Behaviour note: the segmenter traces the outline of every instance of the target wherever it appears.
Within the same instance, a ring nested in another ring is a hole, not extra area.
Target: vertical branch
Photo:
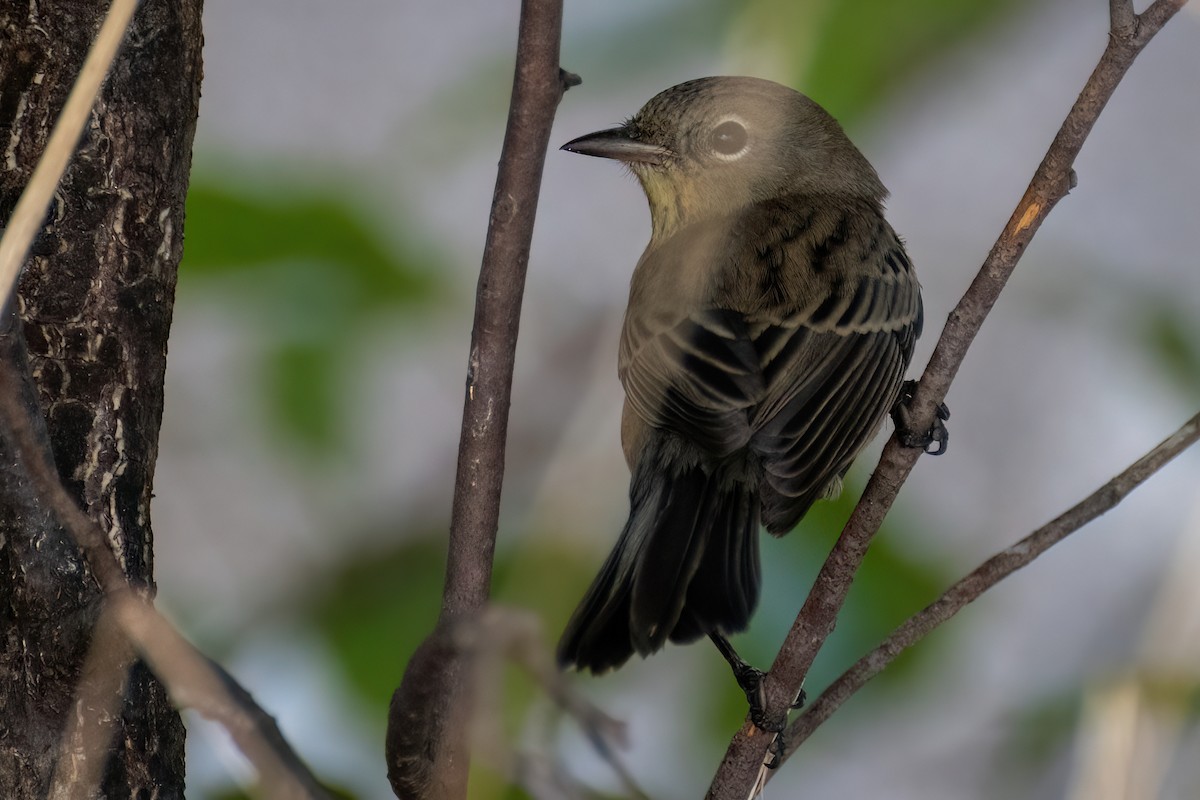
[[[1032,238],[1055,204],[1071,189],[1075,181],[1072,166],[1101,111],[1137,55],[1186,0],[1156,0],[1140,15],[1134,13],[1130,0],[1110,0],[1110,37],[1107,47],[1040,164],[1022,198],[968,290],[951,313],[910,404],[911,424],[916,431],[932,426],[937,406],[942,401],[969,347]],[[825,562],[764,683],[767,713],[775,716],[785,711],[800,689],[818,651],[835,627],[836,619],[871,540],[921,453],[918,449],[904,448],[895,437],[889,440],[859,502]],[[748,722],[734,736],[708,791],[712,800],[741,800],[749,795],[759,779],[763,760],[771,740]]]
[[[440,646],[440,632],[456,620],[480,611],[489,594],[504,468],[507,429],[518,326],[542,170],[555,111],[565,89],[579,80],[559,70],[562,0],[522,0],[513,90],[478,284],[470,348],[441,616],[438,628],[414,656],[390,706],[386,751],[390,781],[399,797],[457,798],[466,795],[468,752],[466,737],[469,701],[464,683],[465,668],[453,649]]]
[[[531,239],[544,161],[555,110],[565,88],[558,64],[562,11],[561,0],[523,0],[521,12],[513,92],[479,278],[469,358],[442,610],[444,617],[477,610],[487,600],[498,519],[516,342]]]

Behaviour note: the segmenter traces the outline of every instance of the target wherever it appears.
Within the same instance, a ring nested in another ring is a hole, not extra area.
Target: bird
[[[642,185],[651,215],[651,239],[633,271],[618,351],[618,375],[625,392],[620,439],[630,474],[629,515],[616,544],[567,624],[556,651],[560,667],[602,673],[673,644],[710,637],[729,661],[753,708],[760,673],[741,660],[725,638],[747,628],[760,596],[759,528],[779,537],[791,531],[816,501],[838,495],[848,468],[897,403],[924,319],[920,287],[903,242],[883,216],[886,187],[831,114],[799,91],[762,78],[722,76],[687,81],[658,93],[622,125],[575,138],[560,149],[623,162]]]

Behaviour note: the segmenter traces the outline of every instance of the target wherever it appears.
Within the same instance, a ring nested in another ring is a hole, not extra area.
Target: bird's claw
[[[917,432],[912,429],[908,409],[916,388],[916,381],[910,380],[903,384],[899,396],[891,414],[896,425],[898,439],[906,447],[919,448],[929,455],[936,456],[945,453],[948,446],[949,432],[945,422],[950,418],[950,412],[945,402],[937,404],[935,421],[928,430]]]
[[[763,763],[764,767],[769,770],[777,769],[781,764],[787,749],[787,740],[786,713],[783,718],[783,722],[775,732],[771,743],[768,747],[767,753],[768,757]],[[807,698],[805,690],[801,688],[792,704],[789,706],[789,710],[798,710],[803,708]],[[769,730],[761,725],[756,724],[760,729]]]
[[[782,729],[782,725],[774,720],[768,720],[765,708],[765,701],[764,684],[765,673],[749,665],[734,669],[735,679],[745,695],[749,706],[749,714],[751,721],[755,726],[764,731],[775,733]]]
[[[768,770],[775,770],[781,765],[783,754],[785,750],[785,733],[781,731],[773,737],[773,739],[767,750],[767,759],[763,761],[763,766]]]
[[[773,734],[768,750],[769,757],[764,763],[764,768],[773,769],[779,767],[785,750],[787,720],[790,710],[802,708],[806,699],[806,692],[801,688],[792,703],[780,713],[768,714],[766,708],[765,679],[766,673],[752,666],[739,656],[723,635],[715,631],[708,634],[731,668],[735,679],[745,695],[749,708],[749,716],[752,724],[765,733]]]

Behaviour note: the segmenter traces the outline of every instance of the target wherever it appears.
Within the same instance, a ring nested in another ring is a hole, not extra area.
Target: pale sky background
[[[330,684],[319,643],[298,627],[254,625],[348,543],[323,537],[330,520],[349,512],[383,516],[408,502],[448,516],[473,292],[511,83],[517,4],[480,0],[435,4],[298,0],[208,0],[205,11],[205,75],[196,153],[197,169],[254,172],[262,161],[360,180],[378,202],[380,220],[399,217],[448,255],[465,300],[445,328],[396,345],[404,325],[385,329],[361,359],[363,382],[353,404],[362,460],[318,483],[280,460],[253,415],[246,321],[206,294],[181,295],[170,345],[166,409],[154,504],[158,579],[166,608],[185,609],[195,637],[253,628],[224,662],[248,684],[313,766],[370,797],[388,797],[380,742],[355,740],[349,692]],[[1143,356],[1128,305],[1138,292],[1163,293],[1200,320],[1200,16],[1191,5],[1140,56],[1077,161],[1079,187],[1052,212],[973,348],[949,396],[952,439],[949,455],[920,461],[901,499],[903,511],[919,522],[905,547],[947,558],[963,571],[1068,508],[1194,414]],[[773,797],[987,798],[995,750],[1015,703],[1118,672],[1130,663],[1165,566],[1182,558],[1181,542],[1200,536],[1200,459],[1191,452],[1112,512],[988,596],[955,623],[955,659],[933,664],[923,689],[869,721],[816,737],[768,790]],[[926,329],[913,369],[923,366],[944,319],[971,279],[1099,55],[1107,32],[1107,4],[1094,0],[1042,3],[929,67],[853,133],[891,191],[888,218],[905,239],[924,286]],[[574,394],[579,405],[544,472],[507,476],[504,512],[506,530],[572,512],[617,529],[624,515],[627,477],[616,441],[621,392],[615,376],[615,343],[629,274],[648,234],[648,214],[635,182],[613,165],[550,150],[531,259],[514,392],[513,442],[534,436],[555,390]],[[621,121],[657,91],[687,78],[747,70],[772,78],[770,58],[728,46],[639,69],[645,55],[633,50],[620,71],[575,56],[582,44],[632,18],[685,4],[567,2],[562,63],[585,79],[561,104],[551,144]],[[586,692],[631,726],[630,764],[653,797],[700,796],[721,753],[682,753],[678,719],[660,711],[687,708],[691,649],[673,648],[643,664],[587,684]],[[223,780],[219,742],[203,732],[189,737],[189,782],[195,790]],[[551,368],[557,347],[594,339],[591,359],[564,373]],[[601,782],[608,780],[579,742],[567,737],[567,762]],[[767,580],[764,598],[796,592]],[[225,548],[254,541],[234,563]],[[612,540],[590,542],[599,563]]]

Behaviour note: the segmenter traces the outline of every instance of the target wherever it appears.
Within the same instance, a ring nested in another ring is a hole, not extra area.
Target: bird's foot
[[[787,716],[790,710],[802,708],[807,696],[802,688],[791,705],[780,714],[767,714],[764,686],[765,673],[749,664],[738,655],[730,643],[721,634],[713,632],[709,636],[730,666],[736,681],[746,697],[749,707],[749,715],[752,723],[763,732],[777,734],[771,750],[782,752],[781,738],[787,722]]]
[[[763,688],[765,673],[743,662],[739,667],[732,664],[735,679],[745,695],[749,706],[749,715],[753,724],[761,730],[772,733],[778,733],[783,729],[786,719],[778,717],[768,718],[765,707],[765,693]]]
[[[945,422],[950,418],[950,411],[944,402],[937,405],[935,421],[927,431],[914,431],[911,425],[908,406],[912,399],[917,384],[915,380],[904,381],[898,399],[892,410],[891,415],[896,426],[898,439],[906,447],[919,448],[929,455],[940,455],[946,452],[948,445],[949,433]]]
[[[766,760],[762,764],[768,770],[778,769],[787,753],[788,731],[785,723],[775,732],[771,743],[768,747]],[[796,698],[788,710],[797,710],[802,709],[806,701],[806,691],[801,687]],[[786,723],[786,712],[783,721]]]

